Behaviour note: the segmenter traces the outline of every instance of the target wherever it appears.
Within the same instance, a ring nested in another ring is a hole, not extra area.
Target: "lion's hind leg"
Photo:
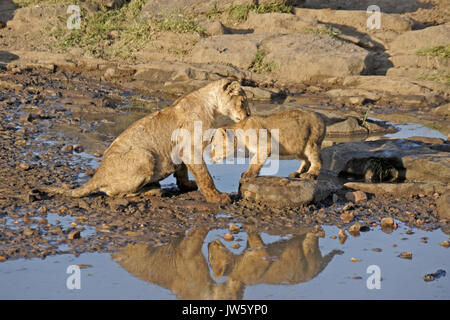
[[[317,178],[322,168],[322,161],[320,153],[320,148],[316,143],[312,143],[314,144],[307,145],[305,149],[305,154],[311,164],[309,168],[306,173],[301,174],[301,178],[308,179],[312,179],[310,180],[317,179]]]
[[[155,159],[151,153],[145,150],[139,149],[132,149],[126,152],[112,154],[108,155],[108,159],[102,165],[102,178],[103,182],[100,190],[111,196],[123,196],[136,194],[146,185],[151,182],[157,182],[155,175]]]
[[[311,164],[307,157],[303,155],[298,155],[297,158],[301,160],[301,162],[300,166],[297,171],[295,171],[289,174],[289,177],[292,178],[299,178],[303,173],[307,172],[311,165]]]

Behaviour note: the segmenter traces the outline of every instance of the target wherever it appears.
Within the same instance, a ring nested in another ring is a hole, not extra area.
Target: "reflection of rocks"
[[[321,153],[324,161],[323,168],[337,175],[349,174],[359,176],[364,176],[365,172],[361,172],[361,168],[365,168],[365,164],[369,161],[376,159],[382,159],[397,169],[399,175],[398,180],[430,182],[438,182],[448,184],[450,181],[450,160],[449,153],[432,149],[432,145],[417,141],[398,139],[386,140],[368,141],[343,143],[323,149]]]
[[[284,206],[293,206],[306,205],[312,202],[320,202],[329,196],[333,192],[339,189],[339,187],[330,182],[321,180],[312,181],[268,176],[261,176],[256,178],[241,180],[239,191],[241,195],[244,199],[265,203],[275,206],[283,207]]]
[[[322,271],[339,251],[332,251],[323,258],[320,252],[318,239],[314,234],[310,233],[294,236],[290,239],[276,242],[266,246],[257,234],[248,234],[247,248],[239,255],[234,255],[217,239],[208,245],[210,263],[214,277],[229,276],[224,282],[218,283],[211,277],[207,262],[202,252],[203,244],[209,230],[203,228],[192,231],[187,235],[160,247],[154,247],[141,243],[129,245],[122,251],[113,255],[114,259],[129,272],[140,279],[170,289],[179,299],[242,299],[246,285],[259,283],[280,284],[295,284],[311,280]]]

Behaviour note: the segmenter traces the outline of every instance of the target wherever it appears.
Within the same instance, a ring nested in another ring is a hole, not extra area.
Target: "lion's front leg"
[[[197,183],[194,181],[189,180],[188,173],[188,169],[187,167],[183,162],[177,169],[174,174],[178,188],[182,191],[186,192],[193,191],[198,189]]]
[[[215,186],[212,178],[207,168],[206,164],[202,160],[202,164],[187,164],[187,167],[194,177],[200,190],[205,197],[208,202],[216,202],[224,204],[230,203],[231,201],[230,197],[225,193],[221,193],[217,190]]]

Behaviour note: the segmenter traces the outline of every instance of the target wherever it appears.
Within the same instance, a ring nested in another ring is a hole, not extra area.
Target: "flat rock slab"
[[[331,193],[337,191],[340,187],[328,181],[320,180],[315,181],[269,176],[263,176],[254,178],[241,180],[239,191],[242,198],[245,199],[268,204],[272,206],[283,207],[291,207],[308,205],[313,202],[319,202],[328,197]]]
[[[351,182],[344,184],[347,187],[352,189],[374,194],[379,194],[383,195],[387,194],[400,196],[401,195],[417,195],[422,194],[432,196],[436,193],[442,194],[448,192],[450,193],[450,187],[448,184],[444,184],[436,182],[421,182],[399,183],[368,183]]]

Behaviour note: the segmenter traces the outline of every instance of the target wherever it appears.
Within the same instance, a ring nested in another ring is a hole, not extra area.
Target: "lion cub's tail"
[[[80,187],[73,189],[65,189],[60,187],[44,186],[43,186],[37,189],[39,190],[46,193],[57,194],[63,195],[68,197],[77,198],[83,197],[95,192],[99,191],[99,186],[95,180],[96,179],[92,179]]]

